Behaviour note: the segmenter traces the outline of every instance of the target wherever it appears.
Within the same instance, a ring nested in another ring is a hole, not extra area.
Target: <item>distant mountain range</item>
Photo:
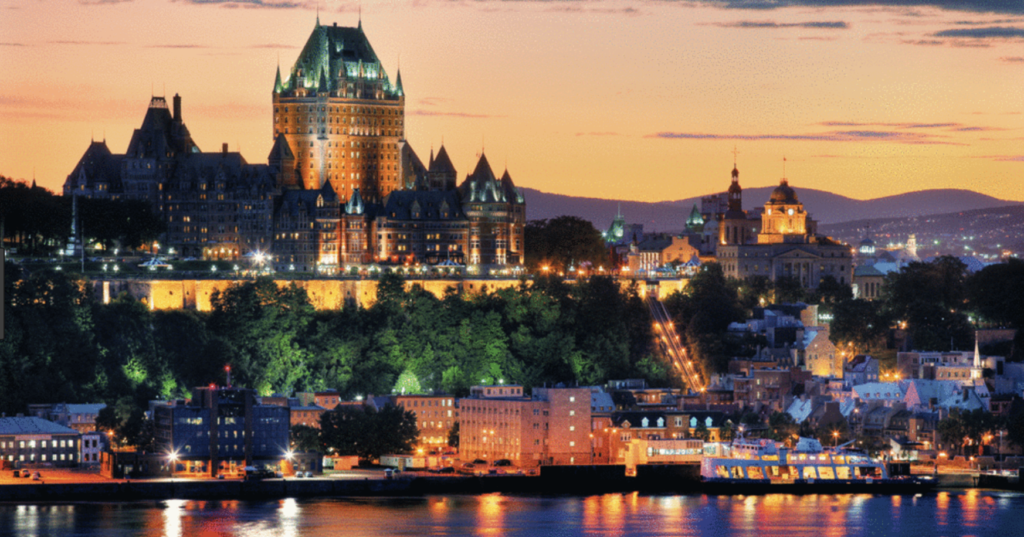
[[[967,190],[949,189],[926,190],[867,200],[857,200],[820,190],[796,188],[798,197],[812,217],[822,224],[833,224],[851,221],[939,214],[1024,204],[1020,202],[1008,201]],[[529,188],[522,188],[527,202],[528,220],[545,219],[565,215],[577,216],[590,221],[600,230],[606,229],[620,209],[627,223],[643,224],[646,232],[655,231],[672,232],[682,230],[694,203],[700,209],[700,197],[654,203],[610,200],[552,194]],[[763,206],[775,187],[745,188],[743,192],[745,209]]]

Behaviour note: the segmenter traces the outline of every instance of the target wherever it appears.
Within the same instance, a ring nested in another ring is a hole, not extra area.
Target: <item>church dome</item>
[[[784,204],[794,204],[799,202],[795,192],[788,184],[787,180],[783,179],[780,185],[773,190],[770,198],[770,202]]]

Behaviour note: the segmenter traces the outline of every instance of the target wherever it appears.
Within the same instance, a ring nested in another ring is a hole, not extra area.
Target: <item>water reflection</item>
[[[291,499],[264,502],[171,500],[162,502],[82,503],[62,505],[0,505],[0,535],[36,536],[49,535],[111,536],[130,535],[185,537],[254,536],[287,537],[332,535],[361,536],[394,535],[436,536],[465,535],[533,536],[550,534],[600,536],[754,535],[758,537],[798,537],[802,536],[857,537],[868,535],[947,535],[986,534],[1004,536],[1024,534],[1024,517],[1015,516],[1024,509],[1024,494],[971,490],[909,496],[862,495],[656,496],[637,494],[610,494],[586,497],[547,497],[498,495],[417,497],[413,498]]]

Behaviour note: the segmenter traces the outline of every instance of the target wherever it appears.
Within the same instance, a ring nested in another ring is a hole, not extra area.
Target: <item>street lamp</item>
[[[170,465],[170,470],[172,482],[174,477],[174,473],[176,469],[176,463],[178,459],[178,453],[175,451],[171,451],[168,456],[168,458]]]
[[[837,444],[839,435],[839,431],[834,431],[833,430],[832,435],[834,439],[834,449],[837,448]]]

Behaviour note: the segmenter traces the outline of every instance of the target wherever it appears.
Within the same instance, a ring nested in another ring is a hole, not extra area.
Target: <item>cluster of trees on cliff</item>
[[[0,176],[0,235],[7,246],[17,249],[20,255],[39,256],[57,255],[70,238],[72,215],[72,198],[57,195],[44,188]],[[80,198],[79,203],[79,223],[88,244],[98,243],[109,249],[116,247],[133,249],[155,240],[165,231],[166,226],[146,202],[135,200],[92,199]]]
[[[147,399],[186,396],[193,387],[224,382],[224,366],[231,364],[233,384],[254,388],[263,394],[335,388],[344,396],[393,393],[397,386],[466,394],[470,385],[503,381],[528,386],[557,383],[597,384],[613,378],[645,378],[659,386],[668,383],[667,369],[653,357],[650,313],[632,285],[624,289],[613,279],[597,277],[571,284],[541,277],[530,284],[466,296],[451,292],[439,298],[390,274],[379,281],[378,301],[370,308],[353,307],[337,311],[314,311],[304,290],[265,279],[239,284],[213,296],[211,313],[186,310],[156,311],[125,295],[104,306],[93,299],[87,282],[62,272],[38,271],[21,278],[16,264],[7,263],[5,315],[6,338],[0,342],[0,410],[23,413],[26,403],[71,402],[118,402],[129,398],[144,408]]]

